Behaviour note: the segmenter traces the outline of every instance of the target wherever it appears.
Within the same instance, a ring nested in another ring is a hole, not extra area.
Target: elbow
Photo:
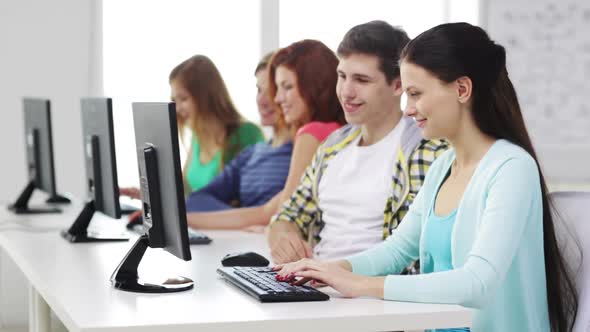
[[[483,261],[475,262],[471,261],[462,268],[466,278],[469,282],[464,285],[469,287],[466,292],[463,292],[464,296],[460,299],[459,304],[470,308],[481,309],[487,306],[492,300],[497,289],[499,278],[498,273],[488,262],[481,260]]]

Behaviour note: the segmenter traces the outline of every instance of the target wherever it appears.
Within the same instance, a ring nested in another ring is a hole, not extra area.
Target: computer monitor
[[[175,292],[191,289],[194,281],[184,277],[169,278],[160,282],[151,283],[139,278],[137,268],[147,248],[162,248],[177,257],[186,261],[192,260],[189,246],[183,185],[179,151],[178,132],[175,107],[174,103],[132,103],[140,183],[141,200],[143,204],[144,232],[111,276],[111,281],[115,288],[127,291],[151,293]]]
[[[122,216],[119,201],[119,192],[117,176],[115,146],[113,124],[112,99],[108,98],[82,98],[81,102],[82,136],[83,151],[86,174],[85,182],[88,199],[84,207],[69,229],[62,231],[61,235],[67,240],[74,243],[83,242],[126,241],[130,238],[124,234],[102,233],[98,232],[88,233],[88,227],[95,212],[99,211],[110,217],[118,219]]]
[[[28,183],[15,202],[9,206],[10,210],[18,214],[57,213],[61,212],[60,208],[52,207],[39,207],[33,208],[29,207],[29,201],[35,189],[39,189],[51,195],[46,201],[48,203],[70,203],[69,199],[57,194],[56,190],[53,151],[52,137],[50,101],[46,99],[30,98],[23,98],[23,108],[25,133],[26,163],[27,167]]]

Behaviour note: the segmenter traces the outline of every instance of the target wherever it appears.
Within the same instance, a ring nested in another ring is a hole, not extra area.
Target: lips
[[[343,105],[343,110],[348,113],[354,113],[358,111],[360,111],[359,110],[363,104],[361,103],[355,103],[345,102]]]
[[[290,108],[289,106],[285,106],[281,105],[281,109],[284,115],[286,115],[290,112]]]
[[[270,117],[272,117],[274,114],[274,112],[264,112],[260,113],[261,117],[265,118]]]
[[[427,120],[425,119],[416,119],[415,117],[415,120],[419,128],[424,128],[425,125]]]

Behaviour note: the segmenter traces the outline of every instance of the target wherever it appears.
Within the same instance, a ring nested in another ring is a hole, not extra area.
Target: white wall
[[[556,184],[590,184],[590,102],[587,95],[590,88],[590,36],[587,32],[590,28],[590,3],[586,0],[486,0],[485,5],[484,25],[491,37],[506,47],[508,71],[517,92],[525,121],[548,181],[554,188]]]
[[[21,99],[23,95],[45,97],[52,100],[52,108],[53,136],[57,186],[58,190],[71,192],[76,195],[81,195],[83,191],[82,145],[79,141],[81,136],[79,103],[80,97],[100,93],[101,89],[99,59],[95,46],[100,40],[94,32],[97,21],[96,0],[56,0],[52,1],[32,0],[0,1],[0,39],[2,47],[0,53],[0,106],[2,117],[0,124],[0,137],[5,149],[0,176],[0,201],[13,200],[26,183],[22,109]]]
[[[82,161],[82,152],[79,101],[82,96],[101,94],[100,35],[100,1],[90,0],[2,0],[0,4],[0,145],[3,149],[0,167],[0,202],[13,201],[26,183],[22,109],[21,97],[25,95],[50,98],[52,102],[52,118],[57,187],[59,191],[70,192],[79,197],[84,192],[83,181],[84,171]],[[0,252],[0,323],[7,325],[26,324],[26,285],[19,271],[7,257]]]

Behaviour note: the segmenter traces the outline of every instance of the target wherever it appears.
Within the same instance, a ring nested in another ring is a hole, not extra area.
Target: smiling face
[[[274,126],[277,122],[278,116],[278,112],[274,109],[267,92],[268,86],[268,69],[262,69],[255,74],[256,78],[256,85],[257,91],[256,100],[261,121],[261,126]]]
[[[413,117],[422,131],[425,138],[450,138],[455,136],[459,130],[465,114],[464,109],[460,94],[460,86],[457,82],[445,83],[423,68],[407,61],[402,61],[400,71],[403,89],[407,96],[407,104],[404,113],[408,116]]]
[[[286,123],[290,125],[302,125],[310,121],[310,114],[309,109],[299,91],[296,73],[282,65],[276,68],[275,77],[275,83],[277,88],[274,100],[280,107]]]
[[[379,68],[379,59],[375,55],[357,54],[352,54],[345,57],[341,57],[337,70],[338,78],[336,89],[337,94],[344,111],[347,122],[351,124],[363,125],[386,118],[399,104],[399,98],[401,94],[401,90],[399,79],[395,79],[390,83],[387,82],[385,75]]]

